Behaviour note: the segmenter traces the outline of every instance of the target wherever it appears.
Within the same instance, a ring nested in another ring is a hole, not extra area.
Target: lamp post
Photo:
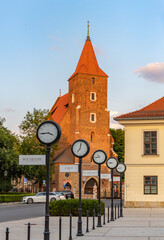
[[[109,158],[109,160],[108,158],[106,163],[108,168],[111,169],[111,182],[112,180],[111,187],[111,221],[114,221],[114,216],[113,201],[113,169],[117,167],[118,163],[118,160],[116,158],[112,157]]]
[[[81,199],[81,172],[82,158],[88,155],[89,151],[90,151],[90,147],[87,141],[86,141],[82,139],[79,139],[75,141],[72,145],[71,149],[74,156],[79,158],[79,200],[78,217],[78,225],[77,236],[83,236],[82,229],[82,221],[81,214],[82,216]]]
[[[123,163],[119,163],[116,168],[116,170],[119,174],[120,172],[120,217],[123,217],[122,200],[122,175],[126,170],[126,165]]]
[[[101,204],[100,200],[101,190],[100,184],[101,186],[101,164],[102,164],[106,161],[107,157],[106,153],[102,150],[97,150],[93,153],[92,157],[93,161],[97,164],[98,164],[98,171],[99,187],[99,193],[98,198],[99,202],[98,207],[98,222],[97,227],[102,227],[101,220]]]
[[[61,135],[61,131],[60,127],[56,122],[48,120],[49,121],[42,122],[39,126],[36,134],[38,139],[42,144],[46,145],[46,164],[47,168],[46,187],[46,196],[45,215],[45,225],[44,236],[44,240],[48,240],[50,239],[49,222],[49,189],[50,171],[50,163],[49,159],[50,157],[51,145],[53,145],[59,141]]]
[[[8,172],[7,170],[4,171],[5,183],[5,195],[6,193],[6,179]]]

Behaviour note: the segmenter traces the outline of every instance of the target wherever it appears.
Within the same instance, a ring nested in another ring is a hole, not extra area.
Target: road
[[[45,212],[45,204],[30,204],[32,205],[24,204],[8,204],[4,205],[0,205],[0,222],[5,222],[9,221],[25,219],[38,217],[43,216],[44,216]]]
[[[7,204],[5,205],[1,204],[0,207],[0,222],[14,221],[17,220],[33,218],[40,217],[45,215],[45,204],[21,204],[17,203],[19,204]],[[106,207],[110,206],[111,202],[111,200],[109,199],[103,199],[104,202]],[[120,203],[118,199],[114,199],[114,205],[116,202],[116,204]]]

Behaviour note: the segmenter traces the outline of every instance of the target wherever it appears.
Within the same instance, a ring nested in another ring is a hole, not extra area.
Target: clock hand
[[[49,134],[53,136],[53,134],[49,132],[44,132],[39,134]]]
[[[81,149],[82,142],[81,144],[80,142],[80,146],[77,152]]]
[[[100,157],[98,154],[97,157],[95,155],[95,158],[101,158]]]

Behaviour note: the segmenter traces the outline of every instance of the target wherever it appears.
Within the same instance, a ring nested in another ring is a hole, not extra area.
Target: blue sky
[[[51,109],[51,108],[59,94],[59,88],[62,92],[62,95],[68,92],[68,79],[75,70],[77,64],[87,35],[87,21],[90,20],[90,37],[95,50],[99,65],[104,72],[109,75],[108,83],[108,108],[112,115],[125,113],[139,109],[164,96],[164,0],[158,0],[68,0],[62,0],[58,1],[54,0],[8,0],[4,1],[0,0],[0,27],[1,33],[0,44],[0,117],[6,118],[6,126],[14,132],[18,132],[18,127],[21,122],[28,111],[33,111],[33,108],[42,109]],[[111,127],[116,127],[114,122],[112,121]]]

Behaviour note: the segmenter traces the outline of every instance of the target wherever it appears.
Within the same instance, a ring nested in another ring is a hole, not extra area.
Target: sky
[[[87,36],[87,22],[89,19],[90,25],[90,36],[100,68],[109,76],[108,81],[108,109],[110,110],[111,118],[110,128],[118,128],[122,127],[111,117],[137,110],[147,105],[164,96],[164,0],[68,0],[4,0],[0,0],[0,117],[6,119],[5,125],[11,132],[19,133],[19,126],[28,111],[33,112],[33,108],[40,109],[51,109],[59,94],[60,88],[62,96],[68,92],[68,79],[74,72]]]

